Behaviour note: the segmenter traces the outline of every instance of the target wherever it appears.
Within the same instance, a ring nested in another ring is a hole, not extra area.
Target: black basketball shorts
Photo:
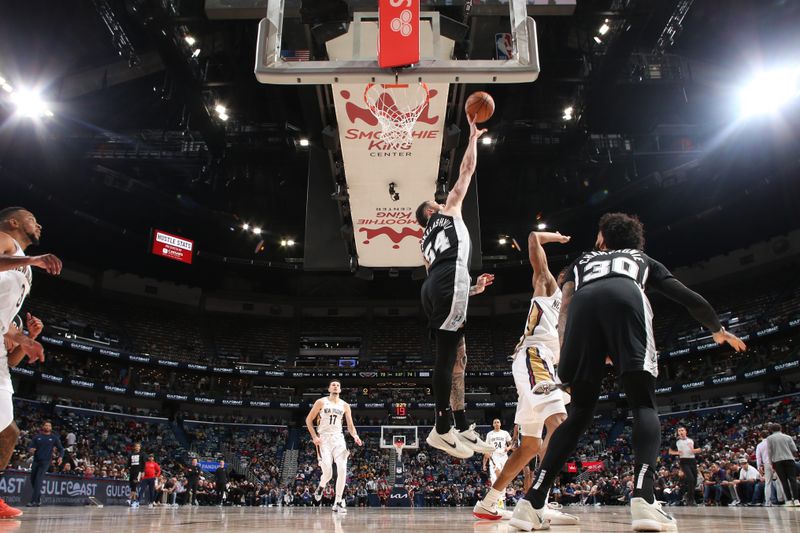
[[[466,322],[470,283],[469,274],[465,274],[454,266],[441,266],[429,272],[428,276],[423,284],[421,292],[422,305],[428,319],[430,328],[449,331],[458,331]]]
[[[658,373],[657,359],[652,324],[652,311],[649,301],[644,293],[634,281],[621,278],[612,278],[593,282],[577,291],[569,304],[566,328],[558,369],[559,378],[565,383],[600,380],[604,375],[605,357],[610,357],[618,375],[635,371],[646,371],[656,377]]]

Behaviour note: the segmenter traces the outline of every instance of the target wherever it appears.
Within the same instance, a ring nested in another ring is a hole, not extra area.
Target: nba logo
[[[501,60],[507,60],[512,58],[513,54],[513,41],[511,33],[495,33],[496,53],[496,59]]]

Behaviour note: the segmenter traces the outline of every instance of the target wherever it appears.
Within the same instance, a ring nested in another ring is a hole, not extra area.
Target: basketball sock
[[[436,344],[436,357],[433,374],[433,390],[435,402],[436,424],[436,432],[440,434],[448,432],[452,425],[451,417],[450,400],[452,385],[452,375],[457,355],[458,345],[463,335],[462,331],[455,332],[442,330],[435,330]]]
[[[490,506],[496,503],[503,496],[504,492],[493,488],[490,488],[483,500],[486,505]]]
[[[657,413],[655,397],[655,377],[645,371],[623,373],[620,380],[633,416],[633,438],[632,445],[635,462],[634,488],[633,497],[640,497],[649,503],[655,502],[653,489],[655,477],[653,466],[656,462],[661,442],[661,428]]]
[[[643,498],[646,502],[651,504],[655,501],[654,494],[654,473],[652,467],[647,464],[636,464],[634,472],[634,490],[632,496]]]
[[[455,424],[454,424],[456,428],[460,431],[464,431],[469,429],[469,424],[467,420],[465,410],[457,410],[453,412],[453,416]]]
[[[435,426],[436,432],[440,434],[444,434],[448,432],[452,426],[451,418],[453,414],[449,406],[445,410],[436,410],[435,422]]]

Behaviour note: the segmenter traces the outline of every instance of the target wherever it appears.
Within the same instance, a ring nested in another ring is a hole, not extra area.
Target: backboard
[[[539,71],[539,64],[535,21],[527,15],[528,2],[524,0],[509,0],[507,8],[510,21],[510,50],[506,59],[453,59],[453,41],[442,34],[443,20],[438,11],[421,11],[420,16],[420,62],[405,68],[381,69],[378,64],[377,55],[378,16],[376,0],[374,11],[355,12],[346,34],[327,43],[330,60],[287,61],[282,53],[284,36],[284,18],[287,0],[268,0],[266,17],[260,21],[256,51],[255,74],[259,82],[275,84],[394,83],[519,83],[536,81]],[[349,50],[332,54],[331,47],[344,36]]]

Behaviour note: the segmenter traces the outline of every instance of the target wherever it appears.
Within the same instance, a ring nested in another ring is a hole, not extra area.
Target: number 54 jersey
[[[428,265],[428,274],[421,291],[422,304],[431,328],[457,332],[466,322],[470,282],[469,267],[471,255],[471,239],[467,228],[462,218],[437,213],[431,216],[425,229],[421,245],[423,255]]]
[[[658,373],[657,358],[652,323],[653,315],[651,305],[644,291],[649,285],[657,288],[660,283],[673,277],[668,269],[639,250],[622,249],[618,250],[586,252],[574,261],[567,272],[565,283],[574,282],[575,292],[570,305],[559,367],[559,376],[563,382],[593,381],[602,375],[605,358],[610,357],[618,374],[633,371],[646,371],[656,377]]]

